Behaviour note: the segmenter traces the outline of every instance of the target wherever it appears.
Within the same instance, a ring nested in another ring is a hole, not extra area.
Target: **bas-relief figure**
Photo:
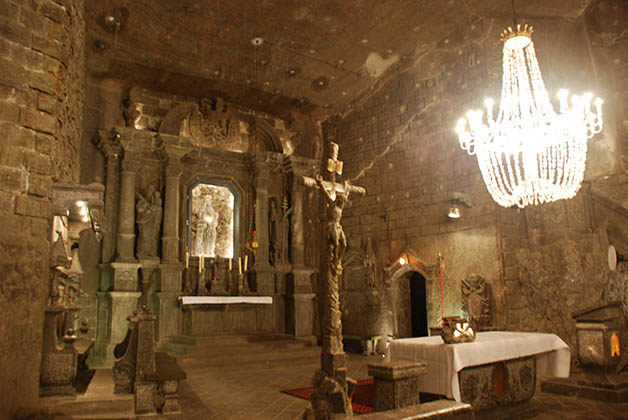
[[[461,289],[463,310],[468,314],[470,320],[474,322],[477,327],[481,329],[491,324],[491,287],[483,276],[472,273],[461,281]]]
[[[145,192],[138,194],[136,205],[136,223],[138,227],[139,234],[137,246],[137,257],[156,257],[159,238],[159,234],[162,218],[162,201],[160,193],[151,186]]]

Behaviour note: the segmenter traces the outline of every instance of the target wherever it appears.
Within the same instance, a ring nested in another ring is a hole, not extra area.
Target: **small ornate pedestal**
[[[375,395],[375,411],[382,411],[395,409],[420,404],[419,393],[419,376],[426,374],[426,364],[421,362],[402,362],[398,363],[386,362],[388,363],[374,364],[368,364],[368,374],[374,377]]]

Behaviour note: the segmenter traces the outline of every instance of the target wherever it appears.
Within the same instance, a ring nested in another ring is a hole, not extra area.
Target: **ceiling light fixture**
[[[558,91],[559,113],[555,112],[544,84],[531,37],[534,27],[518,24],[513,0],[512,1],[514,28],[509,28],[502,33],[503,49],[503,76],[500,108],[496,119],[493,118],[493,100],[486,99],[487,118],[484,122],[482,110],[469,110],[464,118],[459,119],[456,129],[461,147],[471,155],[476,154],[483,178],[490,194],[498,204],[505,207],[535,205],[573,197],[579,191],[584,175],[587,147],[587,140],[602,130],[602,100],[588,93],[581,96],[573,95],[569,102],[567,90]]]

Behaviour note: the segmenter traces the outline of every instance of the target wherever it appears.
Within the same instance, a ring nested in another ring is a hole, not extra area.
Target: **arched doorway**
[[[410,287],[410,304],[411,314],[412,336],[415,337],[419,337],[428,336],[427,304],[426,287],[426,280],[421,274],[415,271],[411,274],[409,279]]]

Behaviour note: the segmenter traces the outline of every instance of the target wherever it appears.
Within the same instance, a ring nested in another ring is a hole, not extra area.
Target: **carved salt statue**
[[[204,255],[213,258],[215,255],[215,251],[218,220],[218,214],[212,204],[212,196],[207,194],[203,196],[200,207],[197,214],[196,225],[195,250],[197,255]]]
[[[476,326],[480,331],[490,326],[491,322],[491,288],[483,276],[472,273],[462,280],[461,285],[462,302],[463,310],[467,313],[469,318]]]
[[[279,217],[276,199],[272,198],[269,201],[270,204],[269,209],[269,263],[272,265],[276,265],[280,263],[280,256],[281,252],[280,250],[278,230],[279,226]]]
[[[330,181],[324,181],[319,174],[315,179],[303,177],[304,184],[311,187],[318,186],[325,198],[327,211],[326,244],[323,266],[323,311],[321,323],[323,336],[321,362],[321,370],[314,375],[313,384],[317,389],[310,396],[312,412],[306,412],[306,417],[312,415],[317,419],[327,419],[337,415],[353,416],[350,399],[355,383],[346,375],[346,356],[343,349],[341,315],[338,285],[342,274],[342,259],[347,247],[346,237],[341,224],[342,213],[351,193],[365,194],[365,189],[351,185],[348,180],[341,184],[335,182],[336,174],[342,174],[342,162],[337,160],[338,154],[338,144],[332,143],[331,157],[328,161],[327,170],[330,174]]]
[[[162,217],[162,202],[160,193],[151,186],[147,190],[146,194],[139,194],[136,205],[136,222],[138,226],[139,234],[137,249],[137,253],[138,257],[157,257],[157,247],[159,239],[159,233]]]

